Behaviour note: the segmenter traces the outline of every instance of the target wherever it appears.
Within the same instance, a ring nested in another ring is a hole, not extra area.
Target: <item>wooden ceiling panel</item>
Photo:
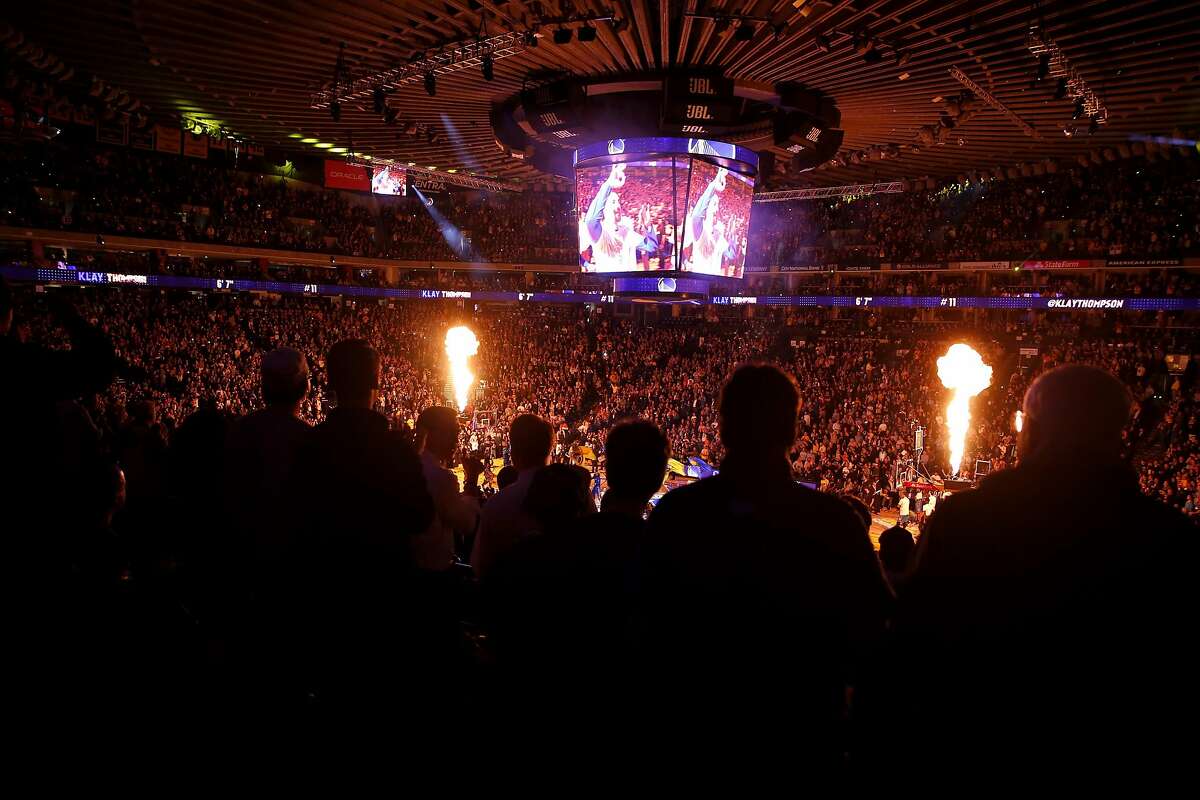
[[[1039,3],[1044,28],[1103,99],[1111,121],[1093,136],[1064,137],[1062,129],[1073,122],[1071,100],[1053,100],[1054,78],[1030,87],[1038,62],[1026,46],[1032,3],[1008,0],[809,0],[797,9],[791,0],[385,0],[274,3],[263,0],[179,3],[174,0],[46,0],[10,10],[12,22],[75,67],[126,88],[164,117],[184,112],[201,114],[263,143],[302,147],[289,135],[305,135],[380,157],[528,180],[539,176],[530,166],[499,153],[486,116],[493,101],[512,95],[531,72],[559,69],[584,77],[656,71],[667,66],[720,65],[729,76],[763,82],[798,80],[835,96],[842,111],[846,152],[886,144],[911,145],[919,127],[937,122],[941,107],[930,100],[961,90],[947,70],[955,65],[1042,133],[1032,140],[1002,115],[988,108],[954,131],[950,142],[884,161],[818,169],[804,175],[800,182],[818,185],[930,175],[940,177],[1049,157],[1069,157],[1140,135],[1200,125],[1200,0],[1062,0]],[[374,114],[370,101],[344,105],[340,122],[309,103],[312,92],[330,83],[341,41],[351,73],[362,74],[407,63],[412,54],[509,30],[528,31],[539,11],[552,18],[565,13],[617,16],[630,22],[621,33],[600,20],[595,41],[553,45],[553,23],[541,27],[540,45],[495,63],[495,81],[487,82],[473,69],[438,77],[436,97],[427,96],[419,83],[400,88],[389,98],[402,117],[438,129],[438,143],[404,135]],[[763,22],[750,42],[734,41],[733,28],[684,13],[780,15],[787,24],[779,37]],[[885,43],[883,61],[870,65],[852,49],[851,34],[862,26]],[[903,69],[893,60],[893,44],[912,53]],[[830,52],[817,48],[817,34],[830,38]]]

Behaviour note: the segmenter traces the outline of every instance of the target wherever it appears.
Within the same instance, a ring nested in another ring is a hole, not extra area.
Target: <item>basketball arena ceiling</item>
[[[1067,0],[1038,3],[990,0],[564,0],[522,1],[430,0],[293,2],[176,0],[43,0],[9,4],[9,22],[62,60],[126,90],[151,108],[157,122],[185,116],[218,124],[256,141],[320,154],[318,143],[415,164],[526,181],[540,176],[532,167],[498,149],[487,116],[492,103],[516,94],[530,77],[562,71],[585,79],[631,77],[696,66],[720,67],[727,78],[761,82],[800,81],[835,98],[842,114],[843,154],[891,144],[900,145],[899,156],[817,169],[798,177],[798,185],[832,185],[921,176],[943,177],[1053,157],[1071,157],[1139,135],[1163,135],[1200,126],[1200,0]],[[509,31],[536,32],[536,44],[494,61],[494,80],[487,82],[476,68],[438,75],[435,97],[417,79],[386,98],[404,125],[386,125],[367,99],[343,104],[340,122],[312,104],[313,93],[330,86],[341,43],[345,43],[345,70],[354,78],[407,64],[415,58]],[[1050,75],[1035,83],[1040,60],[1029,47],[1030,24],[1038,24],[1107,109],[1108,122],[1089,136],[1070,96],[1056,99],[1057,81]],[[1039,134],[1028,136],[1013,118],[985,105],[942,143],[913,150],[920,128],[938,123],[945,101],[964,89],[949,70],[955,66]],[[569,43],[555,44],[553,32],[561,27],[572,31]],[[862,36],[884,57],[862,56]],[[579,28],[595,28],[594,40],[580,42]]]

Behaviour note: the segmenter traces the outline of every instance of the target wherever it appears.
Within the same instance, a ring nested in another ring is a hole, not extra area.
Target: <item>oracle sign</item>
[[[324,184],[327,188],[363,191],[369,192],[371,188],[371,177],[366,168],[361,166],[348,164],[344,161],[326,160],[324,164]]]

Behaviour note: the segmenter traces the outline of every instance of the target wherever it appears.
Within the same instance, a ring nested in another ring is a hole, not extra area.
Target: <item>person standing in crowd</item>
[[[884,716],[907,721],[901,758],[936,750],[941,758],[963,770],[1021,770],[1034,776],[1064,765],[1144,775],[1182,769],[1192,758],[1176,721],[1194,717],[1196,657],[1189,635],[1197,607],[1194,590],[1195,530],[1181,514],[1140,493],[1135,475],[1122,460],[1122,431],[1130,414],[1131,394],[1115,377],[1096,367],[1068,364],[1041,375],[1024,394],[1019,466],[989,475],[978,489],[946,499],[918,544],[915,568],[901,596],[896,622],[899,647],[891,669],[891,702]],[[896,739],[885,732],[883,749],[897,754]]]
[[[786,457],[795,439],[800,396],[793,379],[775,367],[753,364],[739,367],[723,386],[719,406],[720,435],[728,452],[718,475],[667,493],[651,514],[642,563],[642,639],[655,676],[651,698],[656,723],[699,747],[743,751],[745,757],[773,762],[783,742],[776,730],[758,725],[763,708],[773,708],[788,718],[787,752],[822,770],[839,768],[844,747],[840,729],[855,664],[882,633],[892,597],[864,526],[846,502],[796,485]]]
[[[554,437],[551,425],[533,414],[523,414],[516,417],[511,424],[509,437],[512,461],[518,472],[516,480],[489,500],[482,510],[478,532],[472,552],[472,566],[477,576],[484,578],[496,559],[537,526],[523,509],[529,487],[538,469],[549,464]]]
[[[907,528],[910,518],[910,500],[907,491],[901,493],[899,501],[899,510],[897,526],[903,528]]]
[[[478,522],[480,503],[479,478],[483,465],[478,459],[468,458],[463,461],[464,484],[460,493],[458,478],[447,466],[453,459],[458,446],[459,427],[455,410],[448,407],[435,406],[422,411],[416,422],[415,432],[426,485],[434,501],[435,516],[428,529],[412,539],[414,560],[418,569],[432,573],[440,573],[450,569],[455,561],[457,543],[471,541]]]
[[[264,355],[261,364],[261,390],[264,407],[234,422],[226,442],[226,500],[233,524],[239,528],[260,563],[277,561],[284,532],[278,527],[281,520],[278,513],[285,485],[300,450],[311,433],[311,426],[300,418],[300,410],[309,389],[309,370],[307,360],[303,354],[291,348],[280,348]]]
[[[288,494],[294,537],[289,543],[290,583],[303,683],[328,708],[364,708],[367,702],[386,708],[412,692],[402,675],[415,670],[411,648],[414,615],[420,612],[411,606],[413,563],[410,538],[428,529],[436,513],[416,453],[399,432],[388,431],[388,419],[373,409],[379,384],[379,356],[365,339],[346,339],[332,346],[326,360],[329,384],[337,403],[301,450],[292,472]]]

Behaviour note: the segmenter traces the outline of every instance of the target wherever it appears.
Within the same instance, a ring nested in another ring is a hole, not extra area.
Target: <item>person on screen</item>
[[[592,258],[590,271],[599,272],[638,270],[638,248],[645,243],[649,224],[649,212],[645,209],[640,210],[636,223],[632,218],[619,216],[620,198],[616,190],[625,184],[625,164],[614,164],[609,175],[593,199],[580,225],[580,252],[591,248]]]
[[[725,222],[716,218],[720,195],[725,190],[727,169],[719,168],[715,177],[706,188],[692,209],[686,222],[684,248],[691,246],[691,255],[686,269],[710,275],[723,275],[724,259],[734,259],[735,252],[725,233]]]
[[[386,168],[377,171],[373,177],[372,186],[372,192],[378,194],[383,194],[394,195],[399,194],[400,181],[390,168]]]

